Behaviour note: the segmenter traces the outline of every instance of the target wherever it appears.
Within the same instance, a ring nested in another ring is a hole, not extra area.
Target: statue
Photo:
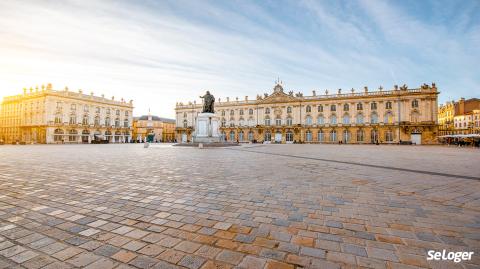
[[[214,113],[214,105],[215,99],[213,95],[211,95],[209,91],[206,91],[206,95],[202,96],[199,97],[203,99],[203,108],[202,113]]]

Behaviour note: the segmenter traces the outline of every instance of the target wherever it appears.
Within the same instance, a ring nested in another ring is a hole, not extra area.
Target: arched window
[[[238,134],[238,140],[240,141],[244,141],[244,132],[242,131],[241,130]]]
[[[248,139],[249,141],[253,141],[254,139],[254,135],[253,131],[249,131],[248,134]]]
[[[226,133],[223,131],[221,133],[221,139],[222,141],[226,141],[227,139]]]
[[[73,129],[69,131],[69,140],[70,142],[74,142],[77,141],[77,136],[78,132],[75,130]]]
[[[373,124],[377,124],[378,122],[378,114],[374,112],[374,113],[371,114],[371,123]]]
[[[54,141],[57,142],[62,142],[63,140],[64,131],[60,129],[55,129],[54,132]]]
[[[392,102],[388,101],[387,103],[386,101],[385,108],[388,109],[392,109]]]
[[[111,126],[110,118],[108,116],[105,120],[105,126]]]
[[[121,136],[122,136],[120,131],[116,131],[114,137],[114,141],[117,143],[121,142],[120,141]]]
[[[412,108],[418,108],[419,105],[418,100],[416,100],[416,99],[412,101]]]
[[[264,135],[264,141],[271,141],[271,135],[270,131],[266,131]]]
[[[291,126],[293,123],[291,116],[290,118],[289,116],[286,120],[286,124],[287,126]]]
[[[317,138],[318,142],[324,142],[324,134],[323,130],[319,130],[317,134]]]
[[[291,131],[287,131],[286,134],[286,142],[293,142],[293,133]]]
[[[325,122],[324,117],[323,115],[319,115],[317,118],[317,124],[319,125],[323,125]]]
[[[337,135],[336,130],[332,130],[330,133],[330,142],[336,142],[337,139],[336,136]]]
[[[129,120],[128,119],[124,119],[124,127],[129,127]]]
[[[343,124],[350,124],[350,118],[349,114],[344,114],[342,121]]]
[[[371,104],[371,110],[376,110],[377,108],[377,103],[373,102]]]
[[[363,129],[359,129],[358,131],[357,129],[357,136],[356,138],[357,142],[363,142],[364,140],[364,131]]]
[[[345,144],[349,143],[351,138],[350,137],[350,132],[348,130],[344,130],[343,133],[343,143]]]
[[[253,115],[253,109],[249,109],[249,115]]]
[[[188,122],[187,124],[187,120],[184,120],[183,123],[183,128],[187,128]],[[223,125],[223,122],[222,123]]]
[[[330,107],[330,111],[336,111],[336,105],[331,105]]]
[[[311,112],[311,106],[309,105],[306,106],[306,111],[307,113]]]
[[[336,115],[331,115],[330,118],[330,124],[337,124],[337,119]]]
[[[387,112],[384,117],[384,123],[392,124],[393,122],[393,114],[391,112]]]
[[[319,105],[318,108],[318,112],[323,112],[323,105]]]
[[[292,109],[289,105],[289,107],[287,107],[287,113],[292,113]]]
[[[379,137],[378,132],[379,131],[375,129],[371,131],[371,143],[375,143],[378,142]]]
[[[230,114],[232,117],[235,113],[234,112],[234,110],[230,110]]]
[[[309,130],[307,130],[305,136],[305,141],[310,142],[312,141],[312,132]]]
[[[307,116],[305,121],[306,123],[306,125],[312,125],[312,117],[311,116]]]
[[[417,111],[413,111],[411,114],[411,122],[417,123],[418,122],[419,122],[420,115]]]
[[[266,126],[270,126],[270,118],[268,117],[266,117],[264,121],[265,125]]]
[[[364,122],[364,118],[363,114],[357,114],[356,119],[356,123],[359,124],[363,124]]]
[[[235,132],[234,131],[230,131],[229,138],[230,141],[235,141]]]
[[[275,123],[277,126],[281,126],[282,124],[282,120],[280,118],[276,118]]]
[[[349,111],[349,105],[348,104],[344,104],[343,109],[345,111]]]
[[[357,110],[363,110],[363,104],[362,103],[358,103],[357,106]]]
[[[265,114],[270,114],[270,108],[265,108]]]
[[[385,141],[388,142],[392,142],[393,140],[393,134],[392,130],[386,130],[385,133]]]

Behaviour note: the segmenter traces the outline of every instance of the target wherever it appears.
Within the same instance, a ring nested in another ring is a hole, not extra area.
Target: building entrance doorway
[[[417,145],[421,145],[421,133],[412,133],[411,136],[411,141],[412,143]]]
[[[281,143],[282,141],[282,134],[280,132],[276,132],[275,135],[275,142],[277,143]]]

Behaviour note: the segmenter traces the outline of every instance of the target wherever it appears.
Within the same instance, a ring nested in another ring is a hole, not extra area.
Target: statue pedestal
[[[219,143],[221,140],[219,130],[219,118],[213,113],[198,113],[195,129],[195,133],[193,137],[193,143]]]

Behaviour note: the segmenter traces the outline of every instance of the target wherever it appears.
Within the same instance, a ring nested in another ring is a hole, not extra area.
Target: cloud
[[[478,53],[478,24],[467,16],[460,16],[454,25],[460,31],[453,40],[448,24],[435,25],[403,12],[403,8],[382,2],[343,2],[283,1],[279,2],[233,1],[229,2],[199,1],[31,1],[0,1],[0,95],[20,93],[21,88],[51,82],[58,88],[81,88],[86,91],[134,100],[136,115],[147,113],[149,107],[154,114],[173,117],[175,102],[192,100],[206,89],[212,89],[216,97],[244,97],[270,91],[278,75],[291,88],[309,93],[311,89],[327,89],[393,86],[392,71],[401,84],[419,85],[424,82],[437,81],[439,86],[445,85],[452,88],[445,91],[457,94],[468,94],[471,86],[480,82],[472,71],[464,70],[474,66],[471,53]],[[456,92],[452,85],[461,85],[465,90]],[[467,8],[471,14],[479,6],[473,5]]]

